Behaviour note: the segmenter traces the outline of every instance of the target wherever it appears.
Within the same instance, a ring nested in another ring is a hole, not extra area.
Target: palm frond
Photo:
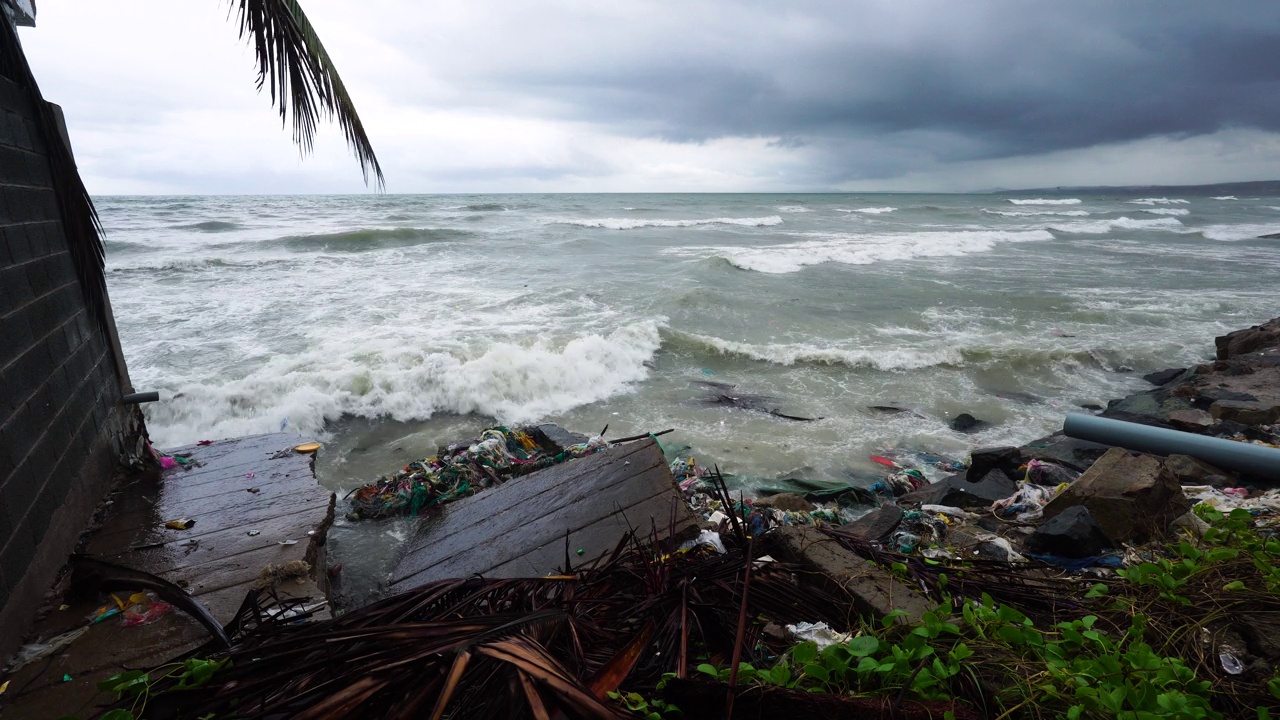
[[[229,0],[238,10],[239,34],[253,46],[258,66],[257,87],[269,87],[273,105],[278,107],[283,125],[292,114],[294,141],[304,153],[312,151],[316,126],[321,118],[336,119],[361,168],[366,185],[371,173],[379,190],[385,186],[383,173],[353,102],[332,61],[307,17],[296,0]]]

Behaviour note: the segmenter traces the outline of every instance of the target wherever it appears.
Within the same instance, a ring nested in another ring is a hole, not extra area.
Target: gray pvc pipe
[[[143,392],[128,394],[123,396],[122,401],[125,404],[136,404],[154,402],[159,401],[159,395],[158,391],[151,391],[149,392]]]
[[[1073,438],[1140,451],[1163,455],[1178,454],[1188,455],[1223,469],[1236,471],[1271,480],[1280,480],[1280,449],[1273,448],[1088,415],[1073,413],[1066,416],[1063,433]]]

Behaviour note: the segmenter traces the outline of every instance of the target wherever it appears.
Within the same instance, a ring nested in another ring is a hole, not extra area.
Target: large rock
[[[1065,489],[1045,507],[1044,516],[1050,520],[1070,508],[1080,506],[1086,507],[1103,532],[1114,542],[1143,542],[1164,532],[1172,521],[1189,511],[1190,505],[1177,479],[1159,457],[1113,448],[1106,453],[1081,477]]]
[[[926,504],[943,505],[962,508],[973,507],[988,507],[995,501],[1009,497],[1017,491],[1017,485],[1000,470],[992,470],[977,482],[970,482],[961,474],[953,475],[898,498],[899,504]]]
[[[1233,332],[1215,339],[1216,352],[1218,360],[1226,360],[1230,358],[1262,350],[1280,347],[1280,319],[1274,319],[1264,324]]]
[[[1186,455],[1174,454],[1165,459],[1164,466],[1177,480],[1181,485],[1211,485],[1215,487],[1229,487],[1235,484],[1232,479],[1232,474],[1200,460]]]
[[[878,619],[895,610],[902,610],[907,614],[899,618],[899,622],[910,623],[919,621],[924,613],[934,608],[934,603],[900,582],[888,571],[850,551],[830,536],[811,526],[792,526],[781,528],[769,534],[778,544],[778,552],[785,560],[801,564],[817,572],[838,589],[848,594],[859,613]]]
[[[1095,556],[1115,545],[1093,518],[1088,508],[1082,505],[1077,505],[1066,509],[1041,525],[1025,540],[1024,545],[1029,552],[1037,554],[1046,554],[1071,558],[1081,558]]]
[[[949,426],[953,431],[968,433],[975,433],[989,426],[988,422],[978,419],[969,413],[961,413],[954,418],[949,422]]]
[[[1280,416],[1280,403],[1273,399],[1264,401],[1256,399],[1252,400],[1235,400],[1231,399],[1217,400],[1210,406],[1209,411],[1213,418],[1221,420],[1227,420],[1247,425],[1262,425],[1274,423]]]
[[[1186,372],[1187,368],[1172,368],[1145,374],[1143,379],[1155,386],[1162,386],[1167,384],[1181,375]]]
[[[903,514],[901,508],[895,505],[886,504],[858,518],[851,523],[842,526],[842,532],[868,541],[876,541],[887,537],[898,525]]]

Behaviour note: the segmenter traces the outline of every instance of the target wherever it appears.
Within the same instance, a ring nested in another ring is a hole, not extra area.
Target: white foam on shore
[[[870,207],[850,209],[840,208],[836,208],[836,211],[848,213],[873,214],[882,214],[896,211],[899,208],[886,206],[884,207]]]
[[[989,214],[1008,217],[1058,216],[1082,217],[1091,215],[1090,211],[1082,210],[1060,210],[1008,211],[983,208],[981,212]]]
[[[1190,214],[1190,210],[1183,208],[1152,208],[1140,210],[1141,212],[1158,215],[1171,216],[1185,216]]]
[[[1007,199],[1011,204],[1018,205],[1076,205],[1081,204],[1082,200],[1075,198],[1056,199],[1036,198],[1030,199]]]
[[[357,348],[338,336],[305,353],[276,356],[241,379],[184,384],[170,391],[183,394],[148,408],[150,424],[165,429],[157,441],[169,446],[205,439],[280,431],[282,424],[310,435],[322,432],[326,424],[347,415],[370,418],[389,417],[403,421],[424,420],[439,412],[486,415],[505,423],[527,422],[614,396],[649,376],[646,364],[661,346],[657,321],[625,325],[609,334],[584,334],[561,344],[540,340],[529,343],[495,342],[475,351],[433,351],[398,339],[364,340]]]
[[[903,371],[945,365],[959,365],[962,361],[961,352],[952,346],[936,350],[899,348],[875,350],[852,350],[835,347],[822,347],[806,343],[783,344],[752,344],[692,333],[672,332],[680,339],[720,354],[737,356],[784,366],[803,364],[843,365],[853,368],[870,368],[885,371]]]
[[[807,266],[831,262],[852,265],[863,265],[886,261],[905,260],[927,257],[959,256],[990,251],[998,244],[1054,240],[1053,235],[1045,230],[1013,231],[946,231],[903,234],[880,234],[806,233],[799,236],[814,239],[762,247],[690,247],[665,249],[664,254],[701,257],[720,257],[738,268],[759,272],[779,274],[796,272]]]
[[[1173,199],[1162,197],[1158,198],[1145,198],[1128,201],[1129,204],[1150,205],[1185,204],[1189,204],[1189,201],[1184,199]]]
[[[625,230],[649,227],[659,227],[674,228],[721,224],[754,227],[760,227],[780,225],[784,222],[779,215],[765,217],[745,218],[734,218],[724,217],[704,219],[655,219],[609,218],[565,219],[551,221],[555,223],[582,227],[620,230]]]
[[[1111,232],[1115,230],[1177,230],[1183,228],[1182,223],[1175,218],[1169,217],[1146,219],[1134,219],[1126,217],[1092,221],[1083,221],[1050,225],[1050,229],[1058,232],[1078,234],[1098,234]]]
[[[1211,240],[1232,242],[1258,239],[1263,235],[1280,233],[1280,224],[1271,223],[1267,224],[1248,224],[1214,225],[1203,228],[1201,232],[1204,237]]]

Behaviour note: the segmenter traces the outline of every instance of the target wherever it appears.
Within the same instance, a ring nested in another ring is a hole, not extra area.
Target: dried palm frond
[[[293,122],[293,138],[303,153],[311,152],[316,126],[322,116],[328,119],[336,118],[349,146],[359,162],[367,185],[371,173],[379,190],[385,186],[383,173],[353,102],[323,44],[296,0],[229,0],[237,8],[240,35],[253,45],[258,66],[257,84],[260,91],[266,85],[284,123],[291,113]]]

